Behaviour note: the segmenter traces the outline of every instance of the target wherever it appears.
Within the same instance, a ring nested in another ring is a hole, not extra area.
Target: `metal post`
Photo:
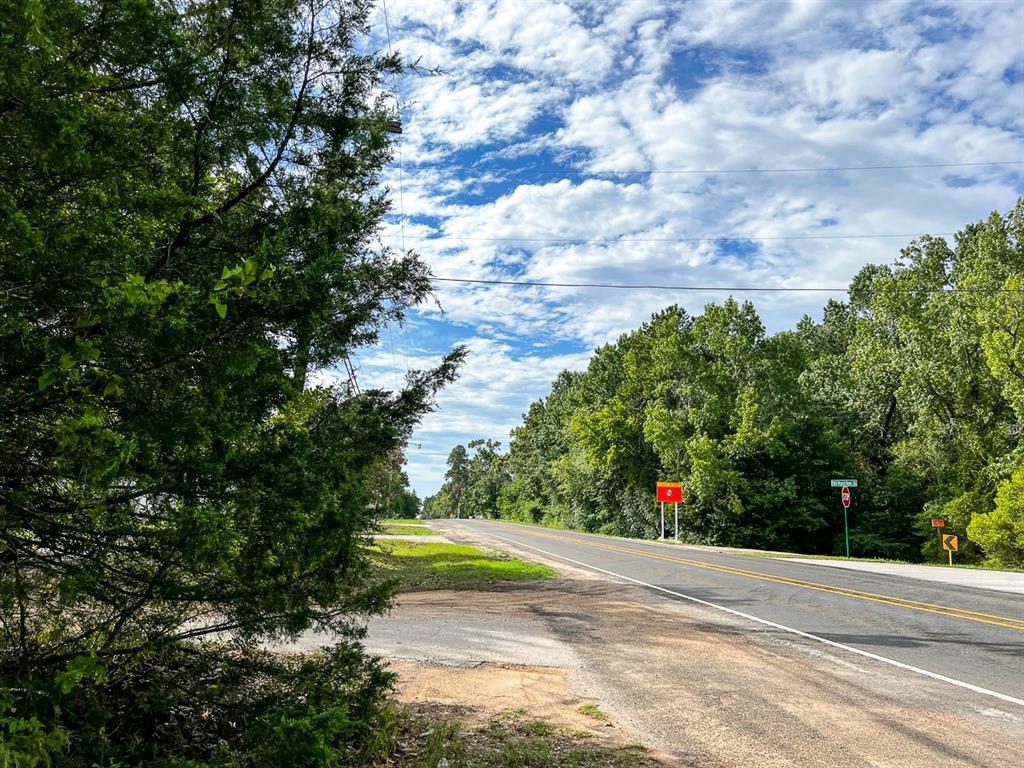
[[[953,553],[952,549],[950,549],[946,551],[948,551],[949,561],[949,565],[952,566],[953,564]]]
[[[677,543],[679,540],[679,530],[678,507],[678,502],[676,502],[674,506],[675,506],[675,520],[674,518],[675,526],[675,533],[674,538]]]
[[[665,538],[665,525],[664,506],[664,502],[660,502],[661,516],[661,533],[660,538],[663,539]]]
[[[849,540],[848,525],[847,508],[844,504],[843,508],[844,514],[844,529],[845,535],[846,557],[850,558]]]

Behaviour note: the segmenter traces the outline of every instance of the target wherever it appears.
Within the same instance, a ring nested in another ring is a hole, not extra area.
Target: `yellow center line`
[[[768,574],[646,551],[635,548],[612,545],[572,536],[530,530],[530,534],[653,559],[702,568],[709,570],[834,594],[847,597],[955,618],[1024,631],[1024,619],[985,613],[920,601],[884,595],[858,590]],[[499,523],[513,528],[510,524]]]

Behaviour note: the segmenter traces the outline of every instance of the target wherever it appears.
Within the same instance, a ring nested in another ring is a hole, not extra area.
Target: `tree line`
[[[834,554],[843,552],[843,518],[838,489],[830,488],[830,478],[857,478],[850,515],[851,555],[912,560],[939,560],[943,555],[931,518],[943,518],[946,530],[961,535],[961,561],[1024,567],[1024,199],[1011,210],[967,226],[952,240],[925,236],[910,243],[892,264],[866,266],[853,278],[846,301],[828,300],[819,323],[806,316],[792,329],[768,335],[752,303],[729,299],[693,316],[680,306],[668,306],[639,328],[595,350],[585,371],[560,373],[547,396],[530,404],[505,453],[497,442],[480,440],[452,449],[443,487],[423,503],[427,516],[478,515],[636,537],[656,536],[659,517],[652,497],[656,480],[679,480],[685,485],[679,524],[687,542]]]

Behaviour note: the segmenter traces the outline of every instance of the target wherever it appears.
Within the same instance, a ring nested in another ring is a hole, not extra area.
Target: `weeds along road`
[[[752,557],[664,543],[638,541],[483,520],[465,520],[441,525],[463,528],[485,536],[499,546],[638,585],[663,598],[699,605],[750,626],[750,630],[789,634],[856,665],[872,668],[884,663],[912,683],[914,678],[941,683],[950,699],[967,696],[1007,711],[1012,717],[1024,717],[1024,598],[1018,595],[769,558]]]

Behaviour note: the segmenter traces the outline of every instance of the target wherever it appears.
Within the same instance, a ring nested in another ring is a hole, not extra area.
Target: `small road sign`
[[[667,482],[658,482],[656,486],[656,501],[660,502],[677,503],[682,500],[682,487],[681,483]]]
[[[853,488],[858,487],[858,483],[856,479],[831,479],[831,487],[849,487]]]
[[[945,550],[952,552],[958,551],[958,535],[947,534],[942,536],[942,545]]]
[[[843,487],[841,493],[841,499],[842,503],[845,508],[849,508],[851,501],[851,495],[850,491],[848,487]]]
[[[931,518],[931,526],[934,528],[941,528],[945,527],[945,520],[938,518]]]

